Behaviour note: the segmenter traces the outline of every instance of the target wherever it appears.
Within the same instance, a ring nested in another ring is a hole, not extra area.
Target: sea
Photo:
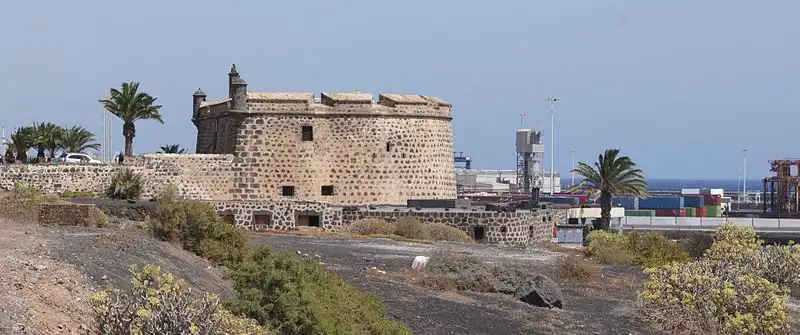
[[[647,179],[648,186],[648,190],[653,191],[679,191],[684,188],[720,188],[726,191],[736,191],[741,190],[742,186],[741,180],[712,179]],[[762,190],[763,186],[763,181],[759,180],[748,180],[746,189],[750,191]]]

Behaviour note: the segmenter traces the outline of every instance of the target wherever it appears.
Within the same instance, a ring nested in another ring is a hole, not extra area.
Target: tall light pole
[[[551,138],[550,142],[551,146],[550,150],[551,156],[550,164],[551,162],[550,189],[550,196],[553,196],[555,187],[554,184],[555,177],[554,176],[554,128],[555,102],[559,101],[560,99],[554,96],[548,96],[544,99],[550,103],[551,110]]]
[[[746,186],[747,176],[747,150],[746,148],[741,150],[743,150],[743,194],[745,202],[747,202],[747,190]]]
[[[524,128],[524,119],[527,115],[527,113],[523,112],[521,113],[519,113],[520,121],[520,122],[521,127],[519,128]]]
[[[572,167],[570,171],[571,175],[571,183],[570,185],[572,189],[574,186],[575,176],[574,172],[575,168],[575,154],[576,150],[575,149],[571,149],[572,163]]]

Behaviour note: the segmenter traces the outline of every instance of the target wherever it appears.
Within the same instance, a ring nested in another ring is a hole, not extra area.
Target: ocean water
[[[721,188],[727,191],[736,191],[741,189],[741,180],[709,179],[647,179],[648,189],[652,191],[678,191],[684,188]],[[747,180],[747,191],[753,190],[751,191],[761,190],[763,187],[763,182],[760,180]]]

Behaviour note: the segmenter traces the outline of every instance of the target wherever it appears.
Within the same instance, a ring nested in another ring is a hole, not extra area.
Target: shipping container
[[[661,197],[653,197],[639,200],[639,209],[679,209],[684,207],[684,198],[679,196],[678,197],[672,196],[665,196]]]
[[[687,207],[697,207],[704,206],[705,204],[705,200],[704,196],[700,195],[701,196],[684,196],[684,205]]]
[[[696,208],[695,209],[695,216],[698,217],[707,217],[707,209],[704,207],[698,207]]]
[[[553,197],[556,198],[574,198],[578,199],[578,204],[587,204],[588,200],[588,196],[585,194],[575,194],[564,193],[560,194],[554,194]]]
[[[686,215],[686,211],[685,207],[680,209],[659,209],[655,210],[655,215],[661,217],[685,217]]]
[[[653,210],[626,210],[625,214],[626,216],[637,217],[650,217],[655,216],[655,211]]]
[[[700,193],[700,189],[698,188],[691,189],[687,188],[683,188],[681,192],[682,195],[699,195]]]
[[[686,207],[685,209],[686,213],[686,217],[696,217],[696,209],[692,207]]]
[[[631,197],[612,197],[612,206],[617,207],[622,207],[628,210],[639,210],[639,199]]]
[[[717,195],[708,194],[704,195],[704,205],[708,206],[709,205],[721,205],[721,196]]]
[[[705,206],[707,217],[720,217],[722,213],[721,208],[721,206],[717,205],[709,205]]]

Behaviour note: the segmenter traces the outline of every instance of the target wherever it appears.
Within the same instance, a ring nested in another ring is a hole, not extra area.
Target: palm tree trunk
[[[607,231],[610,227],[611,212],[612,204],[612,195],[609,193],[602,193],[601,196],[601,208],[600,229]]]
[[[133,151],[132,143],[135,136],[135,127],[133,122],[125,121],[123,125],[123,135],[125,139],[125,156],[132,156],[133,154],[132,149]]]

